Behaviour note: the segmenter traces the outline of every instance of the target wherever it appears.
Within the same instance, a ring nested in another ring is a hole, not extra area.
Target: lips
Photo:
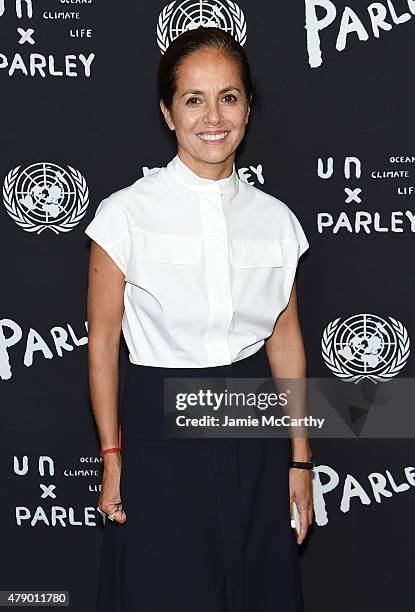
[[[222,142],[226,138],[229,133],[229,131],[221,130],[223,131],[217,130],[213,131],[209,131],[196,134],[199,138],[205,142]]]

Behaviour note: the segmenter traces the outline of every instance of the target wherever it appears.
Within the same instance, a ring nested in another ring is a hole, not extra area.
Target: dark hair
[[[160,60],[157,75],[157,80],[159,95],[163,100],[167,108],[171,109],[174,94],[176,90],[178,69],[185,58],[195,51],[211,48],[222,51],[228,55],[237,62],[247,98],[250,102],[251,110],[256,100],[256,89],[252,81],[249,62],[245,51],[232,35],[217,27],[207,27],[201,26],[195,29],[186,31],[173,40]]]

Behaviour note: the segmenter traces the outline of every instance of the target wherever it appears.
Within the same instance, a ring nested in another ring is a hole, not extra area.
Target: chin
[[[207,155],[200,156],[202,160],[207,162],[210,163],[219,163],[223,162],[229,157],[231,153],[226,153],[222,152],[218,152]]]
[[[198,153],[202,156],[208,158],[221,158],[225,159],[232,153],[234,149],[228,145],[226,147],[220,146],[204,146],[204,148],[199,148]]]

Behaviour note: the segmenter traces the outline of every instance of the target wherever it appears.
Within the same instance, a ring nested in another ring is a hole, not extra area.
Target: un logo
[[[322,353],[325,363],[334,374],[343,380],[356,383],[365,378],[375,382],[386,381],[397,375],[404,366],[409,356],[410,350],[410,343],[407,331],[402,323],[391,317],[388,321],[372,314],[357,314],[341,322],[339,318],[329,324],[324,330],[322,340]]]
[[[76,226],[85,214],[88,206],[89,200],[88,188],[85,179],[80,172],[69,166],[67,170],[53,163],[42,162],[33,164],[23,169],[19,166],[11,170],[4,179],[3,190],[3,199],[6,210],[15,222],[26,231],[39,234],[46,229],[55,233],[68,232]]]
[[[246,22],[243,12],[237,4],[229,0],[221,1],[200,0],[196,2],[192,0],[185,0],[179,3],[173,2],[165,6],[159,15],[157,26],[157,41],[162,53],[164,53],[172,41],[183,32],[200,27],[217,27],[228,32],[242,45],[246,42]]]

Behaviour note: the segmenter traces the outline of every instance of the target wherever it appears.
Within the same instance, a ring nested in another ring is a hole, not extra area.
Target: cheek
[[[245,126],[246,114],[247,111],[245,109],[238,107],[240,108],[231,108],[227,109],[227,111],[224,115],[228,122],[232,124],[236,128],[242,128]]]
[[[185,133],[191,130],[196,120],[196,114],[189,113],[188,109],[178,105],[174,108],[173,117],[174,123],[176,131],[177,132]]]
[[[198,124],[200,120],[196,113],[192,114],[187,113],[183,113],[176,121],[177,129],[183,133],[190,132],[194,132],[195,128]]]

